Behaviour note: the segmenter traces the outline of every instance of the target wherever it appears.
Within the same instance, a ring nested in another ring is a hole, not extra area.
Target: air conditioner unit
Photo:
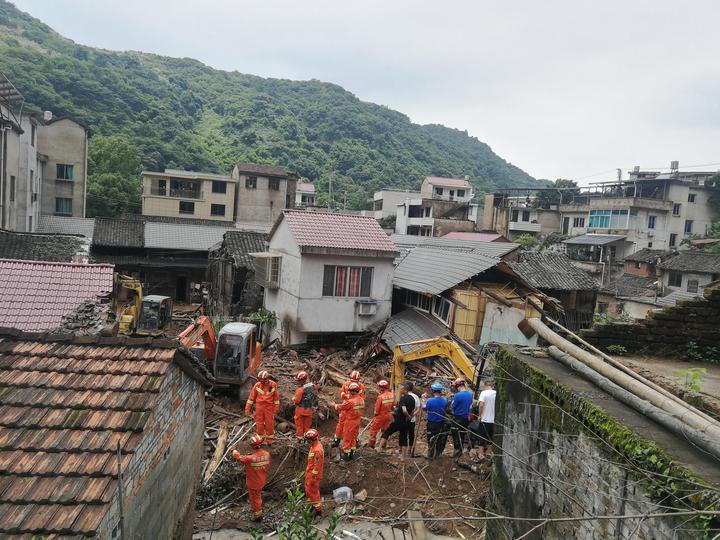
[[[362,316],[366,316],[375,315],[377,312],[377,304],[373,303],[358,303],[358,315]]]

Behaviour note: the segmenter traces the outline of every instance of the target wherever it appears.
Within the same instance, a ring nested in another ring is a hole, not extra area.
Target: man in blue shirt
[[[456,392],[452,399],[451,406],[450,429],[453,440],[454,452],[452,457],[458,457],[462,454],[464,443],[468,438],[467,428],[469,423],[469,417],[473,399],[473,395],[466,387],[466,382],[462,379],[458,379],[453,382],[453,387]]]
[[[427,428],[428,452],[426,458],[431,459],[441,456],[445,447],[447,436],[445,427],[448,402],[442,395],[443,391],[442,383],[436,382],[430,387],[433,393],[433,397],[426,401],[423,407],[427,414]],[[423,398],[428,397],[424,393]]]

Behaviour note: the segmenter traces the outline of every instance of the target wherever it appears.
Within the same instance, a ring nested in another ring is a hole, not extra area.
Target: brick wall
[[[700,349],[716,346],[720,343],[720,288],[705,290],[705,299],[679,301],[676,306],[669,306],[657,311],[651,311],[646,319],[638,321],[633,324],[616,324],[598,325],[581,333],[582,337],[599,348],[606,349],[608,345],[620,345],[630,352],[645,352],[663,356],[683,355],[687,349],[690,342],[694,342]]]
[[[175,365],[171,365],[159,393],[153,416],[147,424],[142,439],[129,463],[124,475],[124,510],[125,538],[148,539],[172,538],[179,524],[192,504],[196,483],[199,477],[202,460],[204,415],[204,388]],[[99,538],[111,538],[113,529],[120,520],[116,496],[111,509],[98,532]]]

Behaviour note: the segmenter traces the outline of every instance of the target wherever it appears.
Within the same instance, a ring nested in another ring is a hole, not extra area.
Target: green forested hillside
[[[416,188],[427,174],[454,176],[469,174],[476,188],[538,185],[532,177],[494,154],[490,147],[463,132],[437,125],[415,125],[403,114],[375,104],[363,102],[337,85],[315,81],[289,81],[215,70],[195,60],[171,58],[137,52],[112,52],[75,44],[4,0],[0,0],[0,67],[36,110],[51,110],[57,115],[71,115],[90,125],[96,135],[119,135],[136,147],[142,166],[151,169],[170,167],[227,173],[235,161],[251,161],[283,165],[316,182],[323,194],[331,177],[337,199],[346,198],[349,209],[363,207],[370,192],[383,187]]]

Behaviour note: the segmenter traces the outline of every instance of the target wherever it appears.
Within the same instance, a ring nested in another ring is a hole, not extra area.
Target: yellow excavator
[[[128,335],[157,336],[162,335],[165,328],[172,318],[172,299],[166,296],[154,295],[143,296],[142,283],[137,279],[130,276],[115,273],[113,277],[112,309],[117,313],[118,327],[118,333]],[[120,300],[121,293],[123,289],[130,291],[133,295],[130,305],[123,305]]]
[[[396,393],[405,379],[405,365],[410,362],[435,357],[445,358],[450,361],[450,367],[455,377],[466,379],[472,388],[477,388],[484,366],[484,361],[477,367],[468,357],[456,342],[442,337],[399,344],[394,346],[391,377],[391,386]],[[413,349],[406,352],[403,348],[413,347]]]

